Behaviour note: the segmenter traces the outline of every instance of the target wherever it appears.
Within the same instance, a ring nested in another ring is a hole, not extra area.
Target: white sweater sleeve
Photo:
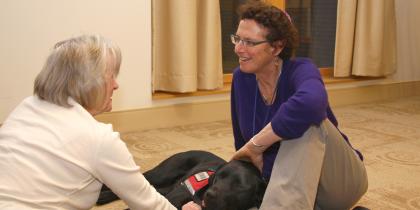
[[[96,154],[93,161],[95,170],[98,178],[123,200],[124,200],[129,207],[134,210],[163,210],[176,209],[169,201],[155,190],[145,178],[134,161],[124,142],[120,138],[118,132],[112,132],[112,127],[110,131],[106,132],[98,145]]]

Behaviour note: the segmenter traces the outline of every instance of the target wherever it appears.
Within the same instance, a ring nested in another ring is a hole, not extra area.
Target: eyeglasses
[[[231,40],[234,45],[239,44],[241,43],[243,46],[248,47],[253,47],[260,44],[264,43],[269,42],[268,40],[260,41],[254,41],[241,39],[238,35],[231,34]]]

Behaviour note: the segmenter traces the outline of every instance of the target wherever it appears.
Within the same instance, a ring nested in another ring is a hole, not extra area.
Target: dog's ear
[[[265,192],[265,191],[267,187],[267,183],[263,180],[261,180],[257,185],[256,194],[254,202],[255,202],[254,205],[259,208],[260,208],[260,206],[262,202]]]

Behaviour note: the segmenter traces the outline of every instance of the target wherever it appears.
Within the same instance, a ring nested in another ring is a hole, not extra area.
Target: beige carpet
[[[340,123],[340,127],[349,137],[353,145],[364,153],[369,179],[369,190],[359,203],[371,209],[420,209],[420,96],[400,100],[357,105],[335,108],[334,111]],[[162,160],[175,153],[188,150],[205,150],[213,152],[228,160],[234,151],[233,146],[233,138],[229,121],[219,121],[215,122],[159,129],[122,133],[122,137],[135,157],[137,163],[142,167],[142,172],[156,165]],[[97,210],[114,209],[122,209],[126,207],[122,200],[107,205],[93,208]]]

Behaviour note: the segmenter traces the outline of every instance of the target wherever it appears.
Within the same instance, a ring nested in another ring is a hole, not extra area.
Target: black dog
[[[179,209],[186,203],[192,200],[201,205],[206,210],[246,210],[251,208],[260,206],[266,188],[266,184],[261,177],[261,174],[255,166],[248,162],[234,160],[234,161],[227,162],[221,158],[211,153],[203,151],[189,151],[175,154],[162,162],[154,168],[144,173],[145,178],[163,195],[175,206]],[[104,185],[97,203],[101,205],[112,201],[119,198]]]

